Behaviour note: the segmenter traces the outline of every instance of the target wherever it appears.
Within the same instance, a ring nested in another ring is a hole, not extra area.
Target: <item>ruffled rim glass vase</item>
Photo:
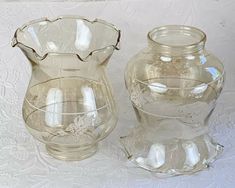
[[[204,32],[196,28],[188,26],[170,25],[156,28],[148,33],[148,47],[143,50],[131,59],[126,67],[125,76],[126,85],[139,125],[131,130],[129,135],[121,137],[121,142],[128,157],[133,163],[160,176],[164,176],[184,174],[190,174],[208,167],[209,165],[223,149],[221,145],[213,141],[209,134],[208,120],[215,107],[216,101],[222,90],[224,83],[224,68],[221,62],[214,56],[205,50],[206,36]]]
[[[18,46],[27,58],[32,68],[32,75],[26,93],[23,105],[23,116],[27,129],[35,138],[44,143],[49,154],[58,159],[67,160],[80,160],[88,157],[94,154],[97,150],[98,142],[105,138],[114,128],[117,122],[117,115],[116,106],[106,74],[106,69],[108,62],[114,51],[119,49],[120,36],[120,31],[113,25],[105,21],[96,19],[92,21],[82,17],[76,16],[61,16],[52,20],[45,18],[32,21],[17,29],[12,41],[12,46]]]

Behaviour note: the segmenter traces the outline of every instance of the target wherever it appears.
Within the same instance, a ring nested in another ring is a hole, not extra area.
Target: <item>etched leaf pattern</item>
[[[74,122],[69,125],[65,130],[66,132],[70,132],[78,136],[82,134],[90,128],[92,128],[92,123],[94,118],[92,116],[90,117],[86,115],[81,115],[83,116],[79,116],[74,119]]]
[[[132,85],[132,87],[130,92],[130,96],[131,100],[134,104],[135,105],[140,108],[142,107],[141,101],[142,103],[141,91],[140,86],[135,83]]]

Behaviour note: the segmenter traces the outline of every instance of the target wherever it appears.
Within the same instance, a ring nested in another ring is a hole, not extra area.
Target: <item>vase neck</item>
[[[168,56],[182,56],[194,53],[199,53],[203,51],[205,44],[206,40],[206,36],[204,32],[196,28],[187,26],[175,25],[171,25],[167,26],[159,27],[153,29],[153,30],[148,33],[148,38],[149,46],[157,53]]]

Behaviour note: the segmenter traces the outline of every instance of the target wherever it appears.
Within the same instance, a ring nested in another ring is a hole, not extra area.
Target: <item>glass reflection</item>
[[[168,91],[166,90],[168,90],[166,85],[160,83],[154,82],[156,83],[151,83],[148,87],[153,91],[159,93],[164,93]]]
[[[35,32],[34,28],[32,27],[28,27],[27,31],[31,34],[29,35],[32,39],[34,43],[35,41],[35,43],[37,46],[41,46],[37,35]]]
[[[208,85],[204,83],[202,84],[201,84],[197,86],[194,88],[193,89],[191,92],[193,94],[201,94],[206,91],[206,90],[208,86]]]
[[[200,154],[198,150],[198,148],[196,144],[192,142],[187,142],[189,143],[183,143],[183,145],[182,145],[184,149],[186,156],[185,162],[184,164],[190,167],[192,167],[196,165],[200,160]]]
[[[83,104],[85,109],[84,110],[88,112],[90,113],[87,113],[87,116],[92,117],[97,117],[97,110],[96,110],[97,108],[95,98],[94,92],[93,92],[92,88],[85,86],[87,87],[82,87],[81,90],[83,97],[83,101],[84,99]]]
[[[214,67],[207,67],[206,70],[208,72],[211,74],[213,80],[215,80],[221,76],[221,72]]]
[[[91,31],[90,30],[85,24],[82,20],[76,20],[76,26],[77,24],[76,28],[77,32],[76,30],[76,36],[75,45],[78,50],[83,51],[87,51],[85,50],[89,49],[92,37]]]
[[[62,118],[63,100],[63,95],[62,91],[58,88],[50,88],[47,94],[46,101],[46,108],[45,121],[47,125],[48,126],[52,127],[56,127],[61,126],[62,122]]]

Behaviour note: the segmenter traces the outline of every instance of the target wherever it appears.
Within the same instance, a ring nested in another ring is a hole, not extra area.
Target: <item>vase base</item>
[[[223,146],[219,144],[214,142],[208,135],[202,135],[192,139],[179,139],[175,138],[170,140],[158,140],[155,138],[150,138],[145,135],[132,134],[125,137],[121,137],[121,142],[124,147],[124,150],[129,160],[137,166],[154,173],[157,176],[161,177],[165,177],[179,175],[191,174],[202,170],[209,167],[210,165],[217,157],[223,150]]]
[[[84,147],[67,147],[61,146],[55,145],[57,146],[51,145],[46,145],[46,147],[48,154],[55,158],[60,160],[71,161],[77,161],[82,160],[91,156],[95,154],[97,150],[97,144],[95,144],[90,146]]]

